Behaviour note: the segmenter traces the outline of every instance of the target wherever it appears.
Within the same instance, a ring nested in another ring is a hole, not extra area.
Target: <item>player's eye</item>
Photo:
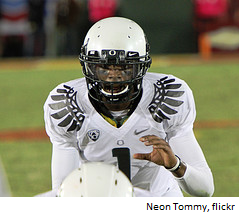
[[[110,71],[104,68],[98,68],[98,71],[97,71],[99,75],[104,75],[104,76],[108,75],[109,72]]]

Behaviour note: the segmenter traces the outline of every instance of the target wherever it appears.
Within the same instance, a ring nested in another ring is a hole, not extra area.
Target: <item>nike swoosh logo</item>
[[[138,53],[129,53],[128,56],[131,57],[137,54]]]
[[[136,129],[134,132],[135,135],[138,135],[148,130],[150,128],[145,128],[147,129],[139,130]]]

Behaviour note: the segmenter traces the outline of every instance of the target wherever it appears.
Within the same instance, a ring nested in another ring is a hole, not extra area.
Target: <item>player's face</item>
[[[111,94],[115,95],[125,93],[123,92],[127,91],[128,85],[123,81],[131,81],[133,77],[134,72],[133,65],[106,65],[100,64],[95,66],[95,71],[99,80],[104,81],[103,84],[103,90],[102,88],[104,94]]]

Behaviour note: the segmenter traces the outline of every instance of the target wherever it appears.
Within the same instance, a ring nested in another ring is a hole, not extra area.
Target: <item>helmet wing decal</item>
[[[81,127],[85,118],[84,113],[78,105],[76,99],[76,97],[77,91],[73,91],[75,90],[69,86],[65,85],[64,84],[64,89],[57,89],[57,93],[59,93],[59,94],[51,96],[52,100],[56,102],[56,103],[49,104],[49,107],[53,110],[57,110],[57,112],[51,115],[51,117],[57,120],[62,119],[62,120],[58,125],[58,126],[63,127],[68,127],[67,130],[68,131],[80,130]]]
[[[184,94],[184,91],[180,91],[179,89],[182,85],[180,84],[175,83],[175,79],[169,79],[167,76],[157,81],[154,85],[154,95],[153,99],[149,105],[148,108],[154,120],[160,123],[164,119],[170,120],[169,116],[172,115],[176,114],[177,112],[174,108],[181,106],[184,102],[179,100],[174,99],[181,96]]]

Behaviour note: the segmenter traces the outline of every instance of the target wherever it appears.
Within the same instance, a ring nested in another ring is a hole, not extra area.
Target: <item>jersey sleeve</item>
[[[212,196],[214,191],[214,187],[213,176],[210,168],[209,167],[203,152],[195,137],[193,130],[182,136],[177,136],[170,139],[169,143],[174,153],[180,157],[182,161],[186,164],[186,171],[183,177],[176,179],[182,189],[189,194],[193,196]]]
[[[180,186],[183,190],[191,195],[196,196],[210,196],[213,194],[214,190],[213,176],[205,158],[204,154],[200,146],[195,137],[193,130],[193,125],[195,120],[196,114],[195,104],[193,95],[191,90],[185,82],[182,82],[182,86],[180,90],[185,92],[180,99],[183,101],[182,105],[177,109],[177,113],[170,118],[167,122],[166,126],[167,135],[169,143],[174,153],[180,157],[186,164],[187,168],[185,174],[182,178],[176,178]]]
[[[67,122],[64,122],[64,119],[67,119],[67,115],[63,118],[61,118],[65,109],[64,102],[60,100],[60,96],[57,93],[57,89],[63,89],[59,85],[58,88],[54,89],[49,95],[44,105],[44,116],[46,133],[47,133],[53,146],[52,151],[52,187],[54,190],[58,188],[64,179],[70,172],[79,167],[79,157],[77,141],[76,134],[75,130],[71,131],[67,131],[68,127],[67,126]],[[58,96],[59,101],[53,100]]]

